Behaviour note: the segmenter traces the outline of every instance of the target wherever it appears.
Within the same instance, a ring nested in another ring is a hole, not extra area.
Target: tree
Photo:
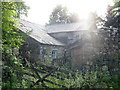
[[[106,19],[104,26],[105,28],[106,26],[107,30],[105,30],[109,32],[109,36],[108,39],[110,42],[108,43],[111,43],[114,50],[115,51],[117,52],[115,53],[120,53],[119,50],[120,43],[118,43],[120,39],[120,1],[118,2],[117,2],[112,6],[108,6],[108,9]]]
[[[104,65],[105,64],[107,65],[109,70],[111,74],[118,74],[119,70],[120,63],[119,58],[120,60],[120,42],[119,44],[120,40],[120,1],[113,4],[115,5],[112,6],[108,6],[108,10],[107,12],[106,19],[101,21],[103,22],[103,27],[101,28],[103,32],[101,35],[103,37],[101,37],[103,41],[102,42],[104,46],[105,47],[101,49],[102,54],[101,55],[104,61]],[[104,32],[104,36],[103,34]]]
[[[77,22],[79,21],[78,15],[77,14],[69,13],[66,7],[62,7],[61,5],[58,5],[53,11],[51,15],[50,14],[49,24],[48,22],[49,25],[54,24],[64,24],[68,23]]]
[[[23,42],[24,41],[22,36],[21,35],[18,31],[19,31],[18,26],[17,27],[18,23],[15,21],[18,21],[18,19],[16,19],[16,17],[19,18],[21,17],[19,16],[27,13],[27,9],[28,9],[23,2],[2,2],[2,33],[3,31],[2,36],[2,60],[4,65],[3,67],[3,71],[2,75],[3,73],[2,82],[2,86],[6,88],[17,88],[21,86],[21,81],[22,75],[18,74],[15,69],[20,70],[22,70],[22,65],[18,50],[19,50],[19,49]]]
[[[118,2],[117,2],[113,5],[115,6],[108,6],[107,17],[106,16],[107,20],[105,23],[105,26],[110,27],[111,26],[115,28],[120,28],[120,1]]]
[[[120,66],[119,68],[120,64],[120,60],[119,62],[120,56],[120,42],[119,44],[120,40],[120,1],[118,2],[116,2],[112,7],[108,7],[111,9],[108,9],[107,21],[105,22],[105,26],[109,28],[110,28],[110,36],[108,40],[111,41],[109,43],[111,44],[112,48],[108,48],[113,52],[114,52],[116,56],[116,60],[115,61],[111,61],[110,63],[110,67],[111,66],[115,67],[113,68],[116,69],[117,69],[117,71],[115,70],[116,71],[114,72],[114,70],[112,72],[113,73],[117,72],[118,72],[119,72],[120,68],[119,70]]]
[[[69,18],[68,22],[69,20],[69,23],[79,22],[79,17],[77,13],[70,13]]]

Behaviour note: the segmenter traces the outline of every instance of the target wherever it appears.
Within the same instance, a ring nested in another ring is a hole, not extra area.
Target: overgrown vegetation
[[[38,78],[34,78],[30,76],[25,74],[26,73],[29,73],[34,75],[32,76],[36,75],[36,71],[35,73],[32,69],[28,69],[29,66],[28,65],[24,66],[23,63],[22,58],[19,54],[19,49],[23,42],[24,42],[23,38],[20,33],[18,33],[19,30],[16,21],[19,20],[15,18],[17,17],[21,17],[19,16],[24,13],[26,14],[27,8],[24,4],[25,3],[7,2],[2,2],[2,32],[3,30],[2,39],[2,58],[3,64],[2,69],[3,67],[2,80],[2,87],[5,88],[28,88],[31,86],[31,82],[32,82],[32,84],[37,81],[39,77]],[[118,25],[117,27],[115,26],[117,33],[113,35],[114,34],[110,34],[110,37],[107,37],[109,43],[107,43],[107,46],[112,45],[110,48],[109,46],[109,50],[108,49],[104,52],[108,51],[111,52],[114,50],[115,50],[113,53],[108,56],[108,52],[105,55],[103,51],[101,55],[102,56],[99,56],[94,65],[94,67],[86,67],[86,72],[81,72],[76,70],[76,73],[75,71],[73,76],[70,72],[70,74],[65,74],[62,72],[57,73],[58,68],[53,74],[56,76],[58,76],[65,79],[66,80],[60,80],[52,77],[50,76],[46,78],[49,80],[50,80],[55,83],[61,84],[67,87],[68,88],[78,88],[76,87],[83,88],[120,88],[120,72],[120,54],[119,45],[120,43],[118,42],[120,39],[119,35],[120,33],[120,28]],[[60,86],[56,86],[55,84],[46,83],[44,84],[51,88],[60,88]],[[39,83],[39,84],[34,86],[33,88],[39,88],[43,87],[43,83]],[[37,66],[36,68],[44,71],[44,68],[41,67],[33,64],[34,67]],[[40,73],[40,71],[38,76],[44,77],[47,74]],[[114,28],[115,27],[111,25],[113,28],[110,27],[111,33],[114,33]],[[120,15],[117,14],[117,17],[116,15],[114,16],[115,22]],[[116,39],[112,41],[115,41],[111,43],[111,41],[114,36],[115,38]],[[117,3],[119,4],[115,4],[118,8],[120,2]],[[106,23],[111,21],[107,20]],[[49,68],[47,72],[50,72]],[[115,45],[114,48],[110,49]],[[64,68],[65,69],[66,69],[65,65]],[[120,22],[118,21],[119,22],[115,24],[117,24]],[[24,72],[26,72],[25,73],[21,73]],[[27,78],[27,79],[24,78],[28,77]],[[106,40],[105,43],[107,42]],[[108,48],[108,47],[104,47],[107,48]],[[70,70],[72,69],[67,69]]]
[[[23,67],[21,61],[22,61],[19,55],[19,48],[22,44],[24,40],[23,39],[22,35],[19,33],[17,32],[19,31],[17,22],[15,22],[19,20],[15,18],[19,18],[22,12],[26,13],[27,7],[23,4],[25,3],[13,2],[2,2],[2,14],[1,12],[2,16],[2,57],[3,65],[2,82],[3,80],[2,87],[5,88],[3,87],[8,88],[15,88],[22,87],[21,82],[22,84],[22,75],[18,74],[15,70],[15,69],[19,70],[23,70]]]

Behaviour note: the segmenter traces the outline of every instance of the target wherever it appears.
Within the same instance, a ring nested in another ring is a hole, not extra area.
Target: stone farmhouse
[[[57,58],[63,58],[64,52],[64,44],[52,37],[45,32],[45,28],[37,24],[29,22],[30,21],[21,20],[20,23],[20,29],[22,32],[27,34],[25,39],[26,39],[24,44],[21,49],[22,51],[22,56],[26,57],[24,58],[31,60],[29,61],[43,62],[47,62]]]
[[[64,24],[54,25],[46,26],[47,33],[51,36],[55,38],[57,40],[65,44],[67,52],[69,52],[69,55],[67,56],[71,57],[71,63],[73,67],[77,67],[78,68],[82,67],[82,66],[87,64],[88,65],[92,65],[94,56],[93,56],[98,50],[98,45],[95,44],[99,44],[98,39],[99,39],[98,36],[97,32],[96,27],[93,23],[82,22],[83,23],[78,23]]]
[[[25,33],[27,34],[26,41],[22,47],[23,52],[23,56],[24,56],[30,60],[32,61],[41,62],[63,61],[63,63],[66,57],[66,56],[71,57],[71,65],[78,68],[82,66],[87,64],[92,65],[92,58],[93,58],[96,51],[98,51],[98,48],[96,44],[100,44],[97,42],[98,38],[96,28],[92,23],[89,23],[89,24],[85,22],[79,23],[63,24],[55,25],[41,26],[37,24],[29,22],[30,21],[21,20],[20,25],[20,30]],[[67,58],[66,60],[68,60]]]

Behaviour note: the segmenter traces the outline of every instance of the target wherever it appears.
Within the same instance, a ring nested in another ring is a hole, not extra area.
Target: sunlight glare
[[[99,15],[105,15],[106,9],[108,5],[108,4],[112,4],[112,0],[70,0],[70,2],[62,4],[66,6],[67,6],[70,12],[74,12],[78,14],[80,16],[78,17],[84,18],[88,17],[89,13],[91,12],[95,12]]]
[[[38,1],[30,0],[25,0],[26,4],[28,4],[30,7],[31,8],[28,13],[28,17],[27,20],[41,24],[44,24],[48,22],[49,18],[49,17],[51,14],[54,8],[58,5],[62,5],[68,8],[69,12],[72,13],[76,13],[78,14],[80,18],[86,19],[88,16],[90,12],[95,12],[99,14],[100,16],[103,15],[101,16],[105,15],[106,9],[109,3],[110,4],[111,4],[113,0],[36,0]]]

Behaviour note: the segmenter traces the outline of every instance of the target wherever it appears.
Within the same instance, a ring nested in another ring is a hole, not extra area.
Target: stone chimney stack
[[[89,30],[96,30],[97,29],[96,22],[96,13],[90,13],[88,18],[88,22]]]

